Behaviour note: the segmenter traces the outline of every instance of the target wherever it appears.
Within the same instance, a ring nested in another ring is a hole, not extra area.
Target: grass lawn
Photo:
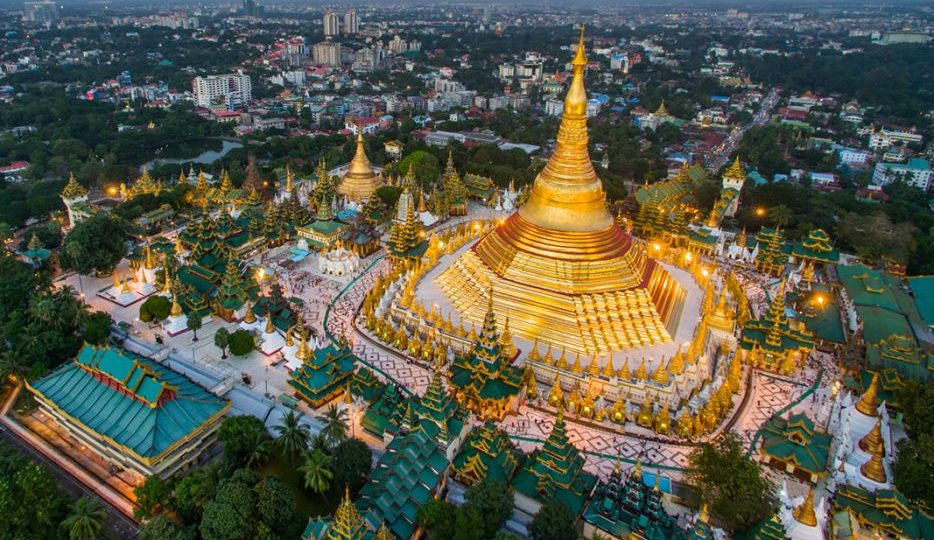
[[[284,483],[293,493],[298,511],[308,517],[314,517],[332,514],[339,504],[343,495],[340,486],[332,485],[330,489],[323,494],[318,494],[304,487],[301,473],[296,469],[298,464],[294,465],[287,459],[277,454],[259,470],[264,475],[272,475]]]

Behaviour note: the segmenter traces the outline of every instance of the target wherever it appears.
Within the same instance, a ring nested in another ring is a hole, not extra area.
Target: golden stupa
[[[510,318],[512,332],[528,339],[536,339],[573,352],[590,354],[653,345],[670,341],[669,328],[675,328],[685,294],[683,288],[655,261],[647,257],[644,246],[621,229],[606,209],[605,193],[589,157],[584,72],[587,63],[582,26],[579,45],[572,63],[574,75],[566,99],[555,151],[534,182],[527,203],[469,249],[438,277],[438,284],[462,316],[474,321],[483,321],[489,291],[493,287],[495,311]]]
[[[368,199],[374,195],[377,188],[381,186],[383,182],[381,176],[375,172],[365,152],[362,131],[362,127],[358,127],[358,131],[355,154],[337,189],[339,194],[357,201]]]

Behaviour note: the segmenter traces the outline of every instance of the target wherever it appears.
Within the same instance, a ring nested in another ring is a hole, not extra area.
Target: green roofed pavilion
[[[487,479],[497,480],[508,484],[525,458],[524,454],[512,444],[507,434],[498,428],[492,420],[488,420],[482,427],[474,429],[468,434],[463,447],[452,463],[452,468],[457,480],[467,485]]]
[[[889,489],[872,492],[853,485],[845,484],[838,488],[835,504],[835,512],[849,512],[856,516],[861,528],[867,528],[881,532],[886,536],[910,539],[927,539],[934,538],[934,527],[931,519],[912,507],[904,496],[896,490]]]
[[[114,348],[85,345],[75,359],[28,386],[42,408],[73,435],[112,462],[131,468],[143,476],[169,476],[198,457],[200,451],[212,443],[222,417],[231,406],[230,402],[217,397],[184,376],[150,360],[131,356]]]
[[[815,482],[825,474],[830,451],[831,439],[829,435],[816,429],[812,420],[803,414],[790,415],[787,420],[781,417],[774,417],[764,424],[761,451],[763,462],[810,482]]]

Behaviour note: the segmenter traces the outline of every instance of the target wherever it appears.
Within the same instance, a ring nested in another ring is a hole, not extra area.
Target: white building
[[[192,84],[196,104],[201,107],[209,108],[213,105],[224,103],[229,111],[242,107],[252,100],[251,79],[241,71],[233,74],[217,75],[202,77],[195,77]]]
[[[865,165],[871,154],[867,151],[848,148],[841,148],[838,152],[839,163],[847,165]]]
[[[304,38],[299,37],[295,37],[287,41],[283,50],[282,59],[287,65],[292,67],[301,66],[308,56],[308,52]]]
[[[906,163],[877,163],[874,170],[872,178],[872,183],[878,185],[885,185],[897,180],[901,180],[909,185],[920,188],[923,191],[927,191],[931,184],[932,176],[932,170],[929,163],[925,160],[920,158],[915,158]]]
[[[359,33],[359,19],[356,10],[351,10],[346,12],[344,16],[344,22],[343,33],[350,35],[355,35]]]
[[[323,17],[323,29],[325,37],[337,36],[339,33],[339,16],[332,10],[327,10]]]
[[[545,102],[545,113],[550,116],[555,116],[557,117],[563,115],[563,101],[558,99],[551,99]]]
[[[341,44],[329,41],[323,41],[312,46],[312,58],[315,63],[335,67],[341,65]]]
[[[869,146],[873,151],[886,149],[896,142],[901,142],[904,144],[921,143],[923,138],[921,134],[912,131],[892,130],[883,128],[878,131],[871,133],[869,140]]]

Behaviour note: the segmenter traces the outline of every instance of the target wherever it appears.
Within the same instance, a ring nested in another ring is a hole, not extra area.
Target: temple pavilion
[[[780,228],[773,229],[764,227],[756,234],[756,244],[753,249],[754,265],[759,272],[771,274],[775,276],[781,275],[788,261],[788,255],[785,251],[785,243],[784,236]]]
[[[597,487],[583,514],[584,528],[584,536],[590,538],[597,532],[609,538],[621,540],[639,539],[652,540],[672,540],[685,538],[684,531],[678,527],[674,518],[665,512],[662,502],[662,494],[657,485],[660,475],[655,476],[656,486],[645,485],[640,462],[627,477],[623,477],[619,462],[606,482],[601,482]]]
[[[569,441],[563,414],[559,413],[555,420],[554,427],[542,447],[530,454],[525,464],[513,481],[513,486],[516,491],[516,507],[533,516],[545,501],[556,500],[566,505],[575,516],[580,514],[597,481],[595,476],[583,470],[584,458],[580,453]]]
[[[461,450],[452,462],[452,471],[456,480],[468,486],[487,479],[497,480],[508,484],[524,461],[526,455],[513,445],[507,434],[498,428],[492,420],[487,420],[483,426],[474,429],[469,433]]]
[[[349,228],[347,224],[337,219],[334,211],[335,199],[335,191],[325,165],[323,161],[320,161],[317,171],[318,180],[312,198],[316,206],[315,219],[308,224],[295,228],[299,238],[304,240],[308,245],[322,252],[326,251],[335,246]]]
[[[922,512],[914,508],[902,494],[893,489],[869,490],[853,485],[839,486],[836,494],[833,524],[835,538],[880,538],[884,537],[915,540],[934,538],[934,522]]]
[[[443,199],[446,213],[453,216],[462,216],[467,214],[468,208],[468,191],[464,182],[454,167],[453,156],[450,150],[445,170],[442,176]]]
[[[784,296],[785,292],[785,281],[783,280],[772,300],[766,314],[759,319],[748,321],[743,329],[740,342],[742,358],[749,364],[785,374],[790,374],[805,363],[814,346],[814,338],[801,322],[790,319],[785,312]]]
[[[517,353],[509,332],[508,319],[502,336],[498,333],[491,292],[486,316],[480,334],[469,353],[456,356],[450,368],[451,373],[450,380],[459,402],[483,417],[502,419],[507,412],[516,408],[523,375],[522,370],[510,363]]]
[[[791,243],[791,255],[796,259],[813,264],[836,264],[839,260],[839,252],[833,246],[827,232],[822,229],[814,229],[809,232],[807,237],[798,242]]]
[[[296,357],[301,363],[300,367],[291,373],[289,383],[295,391],[296,395],[305,401],[314,409],[321,407],[342,394],[353,375],[357,359],[347,347],[335,345],[333,342],[321,348],[311,350],[308,344],[307,335],[302,335]]]
[[[424,227],[421,221],[416,215],[412,196],[406,187],[397,204],[397,213],[403,212],[403,220],[395,220],[392,225],[389,243],[387,247],[388,252],[393,258],[401,260],[416,260],[424,254],[428,247],[428,243],[425,237]]]
[[[464,253],[438,276],[437,283],[462,318],[480,324],[485,317],[488,291],[494,289],[494,310],[509,314],[513,332],[527,340],[537,339],[570,352],[588,355],[670,342],[670,331],[676,326],[684,301],[684,289],[662,265],[647,256],[643,245],[623,231],[606,209],[606,195],[589,156],[584,75],[587,63],[582,29],[577,51],[572,61],[574,76],[567,94],[555,151],[535,181],[526,203]]]
[[[162,365],[141,357],[135,357],[115,348],[84,345],[73,361],[64,364],[41,379],[26,384],[42,411],[88,449],[117,466],[129,469],[143,477],[158,476],[165,478],[190,467],[214,442],[222,419],[231,406],[230,402],[214,395],[184,376]]]
[[[395,538],[383,522],[375,532],[368,529],[365,521],[350,498],[349,489],[345,487],[345,492],[340,504],[332,517],[317,517],[310,519],[302,536],[302,540],[395,540]]]
[[[795,414],[786,418],[774,417],[766,422],[763,426],[762,444],[760,450],[762,462],[781,471],[789,473],[803,480],[813,483],[826,475],[829,459],[831,440],[830,436],[816,428],[812,420],[803,414]]]

